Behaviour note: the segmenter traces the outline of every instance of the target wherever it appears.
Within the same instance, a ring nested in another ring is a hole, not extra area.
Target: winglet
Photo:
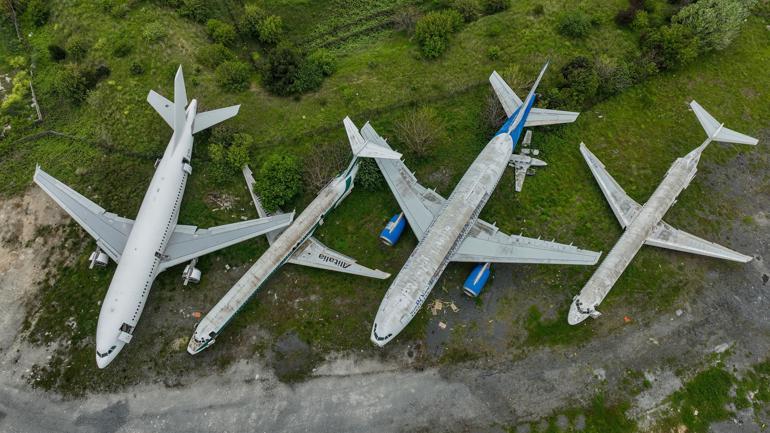
[[[402,154],[364,139],[359,130],[349,117],[345,117],[343,121],[354,156],[354,158],[367,157],[381,159],[393,159],[398,160],[401,158]]]
[[[758,143],[757,139],[732,130],[727,128],[723,124],[719,122],[711,115],[699,104],[693,100],[690,105],[707,134],[711,140],[727,143],[754,145]]]

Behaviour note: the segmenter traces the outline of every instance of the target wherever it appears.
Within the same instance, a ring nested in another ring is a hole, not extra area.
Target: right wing
[[[625,228],[633,220],[640,210],[642,206],[628,196],[622,188],[606,170],[604,164],[586,147],[584,143],[580,143],[580,150],[589,167],[607,200],[621,227]]]
[[[381,171],[416,237],[421,240],[425,232],[443,207],[445,199],[433,190],[428,189],[418,183],[412,172],[411,173],[400,159],[375,159]],[[366,140],[390,149],[386,141],[367,123],[361,130],[361,133]]]
[[[111,258],[118,263],[121,256],[129,235],[133,227],[134,221],[108,212],[45,172],[37,165],[33,180],[81,226],[95,239],[98,246]]]
[[[660,221],[650,236],[645,242],[645,244],[689,253],[746,263],[752,260],[752,256],[747,256],[712,242],[703,239],[683,231],[676,229],[663,221]]]
[[[457,250],[452,256],[451,261],[482,263],[486,262],[503,263],[532,263],[555,264],[590,265],[597,263],[601,253],[579,249],[571,245],[560,244],[556,242],[530,238],[518,235],[508,235],[501,232],[493,225],[479,219],[472,228]]]
[[[329,248],[313,237],[309,237],[289,259],[290,263],[356,275],[380,279],[385,279],[391,275],[377,269],[373,270],[358,264],[355,260]]]
[[[267,212],[264,209],[259,198],[255,193],[253,187],[255,181],[253,174],[248,165],[243,165],[242,170],[248,189],[251,196],[259,217],[264,218],[268,216]],[[282,234],[284,230],[276,230],[265,233],[269,245],[272,245],[275,240]]]

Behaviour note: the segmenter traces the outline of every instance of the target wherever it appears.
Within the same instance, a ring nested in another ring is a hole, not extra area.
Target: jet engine
[[[401,213],[394,215],[389,221],[386,226],[379,235],[380,240],[388,246],[392,246],[396,244],[400,238],[406,226],[406,219],[402,211]]]
[[[183,284],[186,286],[190,282],[197,284],[201,281],[202,272],[197,268],[195,266],[197,262],[197,258],[195,258],[185,267],[183,273],[182,272]]]
[[[97,247],[97,248],[89,257],[89,263],[90,261],[89,269],[93,269],[95,265],[101,267],[106,267],[109,262],[109,258],[107,254]]]
[[[467,295],[473,298],[478,297],[482,291],[489,278],[491,269],[491,263],[487,262],[488,263],[481,263],[476,265],[466,280],[463,286],[463,292]]]

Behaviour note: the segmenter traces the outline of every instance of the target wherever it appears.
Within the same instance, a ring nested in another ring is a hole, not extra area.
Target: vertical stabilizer
[[[346,117],[343,121],[350,143],[354,155],[354,159],[361,157],[366,157],[384,159],[391,159],[400,160],[401,154],[392,150],[371,142],[364,139],[359,130],[349,117]]]
[[[719,122],[711,115],[699,104],[693,100],[690,105],[707,134],[710,140],[718,141],[728,143],[755,145],[759,142],[757,139],[732,130],[727,128],[723,124]]]
[[[188,103],[184,81],[182,66],[180,65],[175,77],[174,88],[174,130],[177,132],[182,131],[186,120],[185,109]]]

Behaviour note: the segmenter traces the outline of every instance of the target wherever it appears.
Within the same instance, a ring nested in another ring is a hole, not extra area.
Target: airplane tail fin
[[[147,97],[148,103],[155,109],[169,126],[176,131],[180,130],[184,127],[186,119],[186,109],[188,102],[181,64],[175,76],[174,87],[174,102],[170,101],[166,98],[151,89]],[[230,118],[234,116],[238,113],[240,105],[228,107],[196,114],[193,129],[193,134]]]
[[[366,157],[382,159],[394,159],[398,160],[401,158],[402,154],[389,149],[372,142],[364,139],[359,130],[349,117],[346,117],[343,121],[350,143],[354,155],[354,159],[362,157]]]
[[[699,104],[693,100],[690,105],[707,134],[711,140],[727,143],[754,145],[758,143],[757,139],[732,130],[724,127],[724,124],[719,122],[711,115]]]

